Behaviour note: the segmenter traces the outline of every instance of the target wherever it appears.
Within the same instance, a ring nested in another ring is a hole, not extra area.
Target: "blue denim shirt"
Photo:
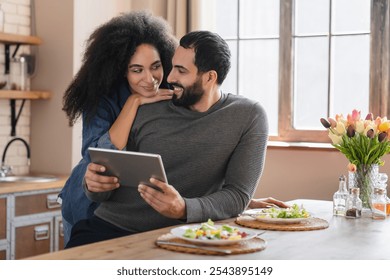
[[[98,203],[90,201],[86,196],[83,190],[83,185],[84,176],[87,166],[90,162],[88,147],[96,147],[113,149],[117,149],[111,142],[108,131],[118,116],[126,101],[130,94],[130,91],[127,83],[123,83],[115,90],[113,90],[111,95],[103,97],[98,106],[95,116],[88,122],[83,113],[82,148],[81,150],[82,158],[72,171],[70,176],[66,182],[64,187],[59,195],[62,200],[62,215],[66,221],[72,225],[82,219],[90,218],[97,207]]]

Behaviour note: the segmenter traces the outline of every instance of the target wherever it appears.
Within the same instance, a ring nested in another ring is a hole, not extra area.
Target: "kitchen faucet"
[[[7,166],[5,165],[5,161],[6,153],[9,147],[13,142],[17,141],[21,141],[25,146],[27,150],[27,164],[30,165],[30,148],[27,142],[23,139],[19,137],[15,137],[7,143],[3,152],[1,165],[0,170],[0,177],[5,177],[9,175],[12,175],[12,168],[11,166]]]

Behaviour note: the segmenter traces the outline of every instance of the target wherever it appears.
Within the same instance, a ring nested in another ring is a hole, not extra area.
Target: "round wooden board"
[[[235,221],[235,223],[241,226],[250,228],[267,230],[284,231],[305,231],[325,229],[329,227],[329,223],[325,220],[318,218],[312,217],[302,222],[294,224],[279,224],[267,223],[259,221],[251,217],[247,216],[239,216]]]
[[[231,245],[225,246],[203,246],[205,245],[197,246],[200,248],[192,248],[182,247],[177,245],[159,244],[158,245],[158,241],[169,241],[177,243],[186,244],[193,244],[182,239],[178,238],[174,236],[170,233],[159,236],[156,242],[156,246],[169,250],[174,251],[194,254],[213,255],[226,255],[227,253],[218,252],[206,250],[200,247],[207,247],[219,249],[226,249],[232,251],[227,254],[241,254],[254,252],[264,250],[266,247],[266,241],[262,239],[257,237]]]

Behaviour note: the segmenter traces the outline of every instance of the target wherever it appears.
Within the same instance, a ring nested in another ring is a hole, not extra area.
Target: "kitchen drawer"
[[[52,227],[53,223],[49,221],[30,225],[23,226],[19,226],[15,228],[15,243],[14,258],[17,259],[25,258],[36,255],[51,252],[52,250]]]
[[[0,198],[0,240],[5,239],[6,239],[7,221],[7,202],[6,198]]]
[[[6,260],[7,258],[7,254],[5,253],[7,253],[6,249],[0,249],[0,260]]]
[[[19,216],[28,215],[59,210],[61,206],[57,201],[57,197],[59,192],[51,192],[49,193],[33,194],[21,196],[15,196],[15,217]]]

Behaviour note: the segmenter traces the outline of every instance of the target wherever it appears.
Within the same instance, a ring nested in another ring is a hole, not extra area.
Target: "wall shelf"
[[[42,99],[49,99],[53,96],[51,92],[43,91],[27,91],[7,90],[0,90],[0,99],[27,99],[31,100]]]
[[[16,126],[24,105],[25,100],[48,99],[52,96],[50,92],[42,91],[29,91],[7,90],[0,90],[0,99],[10,99],[11,117],[11,136],[16,136]],[[5,69],[4,74],[7,75],[10,73],[10,61],[11,57],[15,57],[20,45],[39,45],[43,42],[39,37],[27,35],[22,35],[6,33],[0,32],[0,43],[5,45]],[[23,100],[18,113],[16,111],[16,100],[20,99]],[[13,53],[11,56],[10,49],[10,45],[16,45]]]
[[[43,42],[42,41],[39,37],[27,35],[19,35],[15,34],[7,33],[0,32],[0,43],[7,44],[16,44],[35,45],[39,45]]]

